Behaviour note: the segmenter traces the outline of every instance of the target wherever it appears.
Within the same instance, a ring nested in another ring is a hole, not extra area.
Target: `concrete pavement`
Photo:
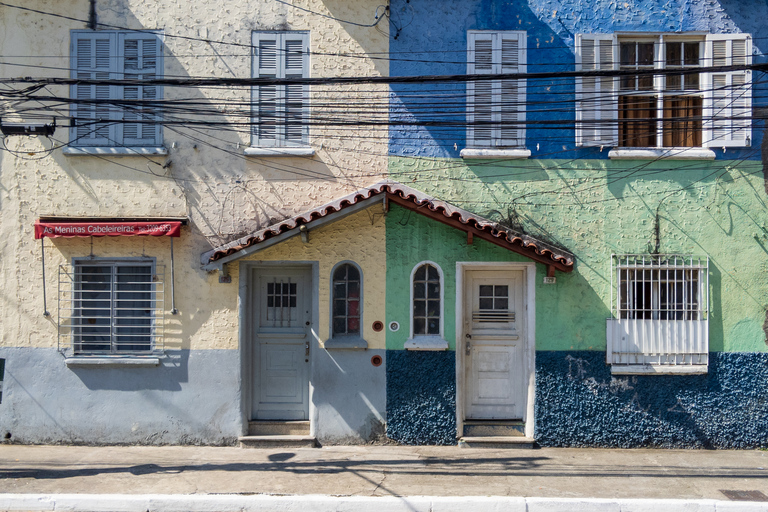
[[[286,449],[243,449],[228,447],[98,447],[1,445],[0,456],[0,509],[9,510],[297,510],[465,510],[574,510],[768,510],[768,502],[757,501],[768,495],[768,451],[643,450],[548,448],[533,450],[460,449],[456,447],[411,447],[384,445]]]

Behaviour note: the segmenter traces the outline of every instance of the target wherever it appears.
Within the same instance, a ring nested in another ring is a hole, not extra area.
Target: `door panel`
[[[251,283],[251,294],[254,314],[253,331],[253,367],[252,419],[271,420],[308,420],[309,359],[311,311],[311,274],[309,268],[295,267],[259,268],[253,272]]]
[[[466,271],[464,320],[465,378],[466,419],[522,419],[525,408],[526,395],[524,369],[525,309],[524,298],[524,270],[500,271]]]

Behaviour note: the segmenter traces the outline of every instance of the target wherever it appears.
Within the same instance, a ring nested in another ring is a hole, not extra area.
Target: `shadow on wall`
[[[223,104],[248,104],[252,91],[245,89],[232,92],[217,88],[210,97],[197,87],[164,87],[164,99],[169,103],[181,99],[195,106],[193,111],[169,109],[164,113],[163,142],[168,151],[168,156],[68,157],[59,151],[52,152],[52,159],[72,178],[71,183],[78,187],[83,197],[80,211],[71,210],[72,215],[108,214],[115,216],[135,214],[136,208],[156,203],[168,213],[169,201],[177,205],[173,214],[190,216],[192,229],[198,230],[212,247],[265,227],[274,221],[292,215],[295,198],[284,196],[270,181],[294,181],[299,177],[327,184],[337,180],[328,165],[318,158],[289,158],[280,160],[246,157],[243,150],[251,144],[247,112],[239,118],[228,117],[221,113]],[[196,41],[191,43],[175,38],[165,38],[164,73],[176,79],[190,79],[189,66],[193,64],[213,76],[250,76],[251,60],[247,53],[231,56],[218,45]],[[158,26],[146,26],[126,7],[98,15],[101,22],[118,19],[117,26],[154,30]],[[250,45],[253,25],[246,19],[229,36],[210,35],[212,40],[227,39]],[[185,57],[178,57],[174,54],[212,54],[205,63]],[[56,136],[66,143],[70,135],[66,129],[58,131]],[[233,124],[246,127],[239,132]],[[95,210],[109,207],[109,213]],[[189,37],[199,37],[192,29]]]
[[[385,431],[386,399],[385,394],[386,362],[377,367],[371,364],[371,356],[378,355],[385,361],[384,350],[334,350],[320,349],[318,358],[314,359],[312,400],[317,413],[316,426],[318,440],[323,444],[359,444],[385,441]]]

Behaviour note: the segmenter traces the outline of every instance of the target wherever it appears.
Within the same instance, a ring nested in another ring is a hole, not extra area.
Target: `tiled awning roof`
[[[443,201],[436,199],[405,185],[391,181],[382,181],[326,204],[284,220],[202,254],[202,264],[207,268],[219,268],[224,264],[254,252],[263,246],[267,247],[286,238],[300,234],[302,225],[306,229],[335,220],[348,213],[367,207],[376,202],[394,203],[466,232],[470,240],[474,237],[480,238],[562,271],[569,272],[573,269],[574,255],[565,249],[516,231]]]

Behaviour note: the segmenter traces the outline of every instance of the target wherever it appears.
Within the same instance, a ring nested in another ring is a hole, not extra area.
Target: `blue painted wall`
[[[457,444],[455,356],[454,351],[438,352],[415,352],[399,350],[387,350],[387,437],[404,444],[416,445],[421,444],[452,445]]]
[[[578,33],[610,33],[618,31],[663,32],[704,31],[714,33],[751,32],[755,49],[754,63],[768,62],[762,51],[768,40],[768,26],[761,21],[768,18],[768,4],[751,0],[595,0],[470,0],[459,2],[446,2],[442,0],[391,0],[390,72],[392,76],[466,74],[467,30],[526,30],[528,38],[528,72],[575,71],[574,36]],[[397,84],[392,86],[391,116],[393,121],[403,123],[390,129],[390,154],[400,156],[458,158],[460,150],[466,146],[465,121],[465,84]],[[528,82],[527,147],[532,153],[532,158],[607,158],[607,152],[596,148],[575,148],[573,79],[543,79]],[[761,128],[753,130],[752,149],[715,150],[718,159],[760,159]],[[754,106],[766,105],[766,85],[755,73],[756,83],[753,92]]]
[[[710,353],[709,372],[704,376],[612,376],[603,353],[594,351],[553,351],[536,353],[536,441],[544,446],[660,447],[673,448],[717,448],[740,449],[768,446],[768,353]]]

